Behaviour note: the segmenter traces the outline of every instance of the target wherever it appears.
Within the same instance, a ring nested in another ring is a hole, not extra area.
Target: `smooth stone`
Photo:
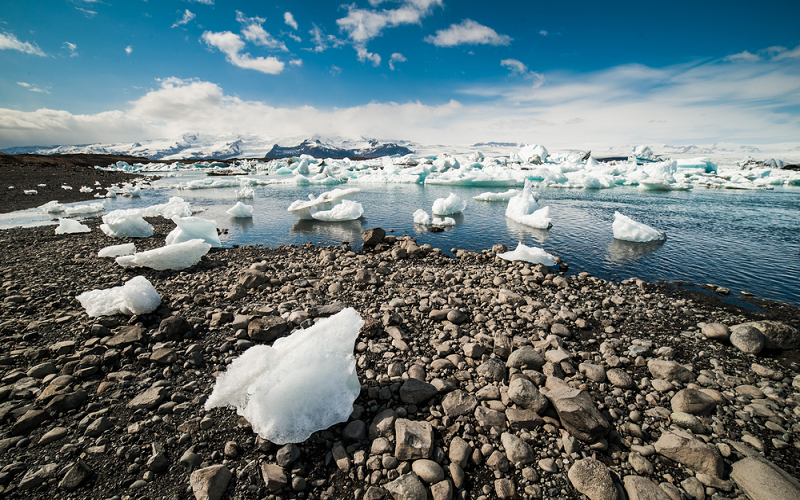
[[[428,484],[438,483],[444,479],[444,472],[440,465],[433,460],[425,459],[421,459],[413,462],[412,465],[412,469],[422,481]]]
[[[591,500],[617,500],[618,495],[609,470],[603,463],[593,458],[586,458],[575,462],[568,472],[568,477],[573,486],[581,493],[585,495]]]
[[[742,352],[748,354],[759,354],[764,347],[764,335],[759,329],[752,326],[738,326],[733,328],[729,339],[732,345]]]
[[[695,415],[709,415],[713,413],[716,408],[717,402],[713,398],[702,392],[695,389],[688,388],[680,390],[671,400],[671,407],[674,412],[680,412]]]

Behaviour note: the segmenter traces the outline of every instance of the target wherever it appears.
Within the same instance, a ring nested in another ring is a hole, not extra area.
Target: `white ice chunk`
[[[140,214],[144,217],[150,217],[161,216],[168,219],[171,219],[175,217],[188,217],[192,215],[191,205],[179,197],[171,197],[166,204],[153,205],[140,210]]]
[[[343,200],[328,211],[318,211],[312,214],[312,216],[315,220],[326,221],[346,221],[355,220],[361,217],[364,211],[361,204],[351,200]]]
[[[637,158],[648,160],[655,160],[656,156],[653,152],[649,146],[640,145],[635,147],[634,148],[633,155]]]
[[[254,189],[251,187],[246,186],[241,189],[236,191],[237,199],[253,199],[254,197]]]
[[[182,243],[178,243],[128,256],[117,257],[116,262],[123,267],[147,267],[158,270],[182,270],[190,267],[198,263],[212,246],[201,239],[194,239]]]
[[[615,218],[612,226],[614,238],[616,239],[635,242],[643,242],[661,240],[666,239],[666,234],[644,224],[637,222],[616,211],[614,215]]]
[[[239,201],[232,208],[228,209],[226,213],[230,215],[235,218],[252,218],[253,214],[253,206],[245,204]]]
[[[43,212],[48,213],[60,213],[65,211],[65,207],[56,200],[53,200],[39,207]]]
[[[525,162],[533,164],[539,164],[547,162],[548,152],[544,146],[538,145],[526,145],[520,150],[519,157]]]
[[[79,191],[82,193],[90,193],[94,191],[94,190],[92,187],[82,186]]]
[[[531,182],[526,179],[522,193],[510,199],[506,211],[505,215],[514,221],[538,229],[547,229],[552,226],[549,214],[549,207],[539,208],[535,198],[536,194],[532,191]]]
[[[128,281],[125,285],[108,289],[97,289],[85,292],[75,297],[85,309],[88,315],[94,317],[118,314],[135,315],[147,314],[155,310],[161,304],[161,298],[151,283],[144,276],[137,276]]]
[[[440,198],[435,200],[432,207],[432,213],[435,215],[450,215],[460,213],[465,209],[467,204],[465,200],[463,200],[454,193],[450,193],[447,198]]]
[[[554,257],[541,248],[537,247],[528,247],[520,242],[515,250],[497,255],[502,259],[510,261],[524,261],[537,264],[541,263],[547,266],[552,266],[556,264]]]
[[[95,203],[79,205],[74,206],[66,207],[65,211],[67,215],[73,216],[74,215],[84,215],[102,212],[106,209],[103,202],[98,202],[100,203]]]
[[[89,227],[75,220],[62,218],[59,218],[59,226],[55,230],[55,234],[61,234],[84,233],[92,231]]]
[[[105,247],[98,252],[98,257],[117,257],[121,256],[132,255],[136,252],[136,248],[134,243],[128,243],[126,244],[114,245]]]
[[[166,236],[166,245],[173,245],[195,239],[201,239],[213,247],[220,247],[221,243],[217,233],[215,221],[194,217],[173,217],[172,220],[178,226]]]
[[[456,221],[452,218],[448,217],[440,218],[437,217],[432,220],[431,225],[436,226],[442,226],[447,227],[454,226],[456,225]]]
[[[141,217],[139,210],[135,209],[129,210],[115,210],[103,216],[102,220],[105,224],[101,224],[100,228],[108,237],[149,237],[153,235],[154,231],[152,226]]]
[[[34,195],[38,194],[38,190],[32,189],[30,190],[25,190],[23,191],[25,195]]]
[[[339,202],[345,199],[350,199],[352,195],[359,193],[361,189],[355,188],[349,188],[347,189],[334,189],[330,191],[324,192],[315,198],[313,195],[309,195],[309,200],[296,200],[289,206],[287,210],[300,219],[310,220],[314,219],[313,214],[319,211],[325,211],[329,210]]]
[[[511,189],[507,191],[500,193],[489,192],[485,192],[479,195],[474,197],[473,199],[479,201],[508,201],[512,198],[520,193],[520,191],[516,189]]]
[[[225,373],[218,376],[214,389],[205,404],[206,411],[217,407],[234,407],[239,415],[245,417],[259,436],[279,445],[304,441],[314,432],[347,420],[353,410],[352,405],[360,391],[353,352],[354,344],[363,321],[354,309],[348,308],[331,317],[324,319],[307,329],[299,330],[289,336],[276,340],[272,346],[262,345],[253,346],[232,362]]]
[[[422,209],[419,209],[413,213],[414,224],[429,225],[431,222],[431,218],[429,214]]]
[[[65,190],[71,190],[74,189],[70,186],[66,185],[62,185],[61,188]]]

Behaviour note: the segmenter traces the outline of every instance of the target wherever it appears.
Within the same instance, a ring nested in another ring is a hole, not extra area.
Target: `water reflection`
[[[549,231],[545,229],[539,229],[521,224],[507,217],[505,219],[509,234],[513,235],[520,242],[530,247],[532,243],[537,243],[539,247],[546,242],[549,237]]]
[[[229,220],[230,224],[237,227],[243,231],[245,231],[250,228],[254,226],[253,219],[252,217],[230,217]]]
[[[607,250],[607,260],[614,262],[628,262],[636,260],[649,254],[661,247],[665,240],[659,240],[647,242],[631,242],[617,239],[613,239]]]
[[[338,222],[327,222],[312,220],[299,220],[291,227],[291,232],[317,236],[325,238],[332,242],[336,242],[349,241],[349,242],[360,241],[360,236],[363,229],[362,219]]]

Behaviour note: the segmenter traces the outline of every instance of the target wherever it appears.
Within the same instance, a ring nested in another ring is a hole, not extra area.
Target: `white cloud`
[[[357,57],[360,62],[370,61],[375,67],[379,66],[381,62],[381,57],[377,54],[369,52],[364,46],[356,46]]]
[[[215,4],[214,0],[188,0],[186,1],[193,2],[194,2],[207,5],[213,5]]]
[[[214,33],[216,32],[205,31],[201,38],[207,45],[216,48],[226,55],[226,60],[236,66],[246,69],[250,69],[268,74],[278,74],[282,72],[284,67],[284,63],[274,57],[253,57],[248,53],[241,54],[240,52],[244,49],[245,44],[240,36],[229,31]]]
[[[132,46],[128,46],[124,49],[127,54],[131,54],[133,51],[133,50]]]
[[[24,82],[17,82],[17,84],[23,87],[28,89],[30,91],[40,93],[45,93],[50,94],[50,92],[35,85]]]
[[[393,53],[389,62],[389,66],[392,71],[396,70],[395,69],[394,63],[397,62],[406,62],[407,58],[400,53]]]
[[[274,50],[289,51],[284,43],[276,39],[262,28],[262,24],[267,20],[264,18],[256,17],[248,18],[242,12],[237,10],[236,13],[236,19],[242,26],[242,34],[246,40],[259,46]]]
[[[78,7],[74,7],[78,10],[84,13],[85,16],[89,18],[93,18],[97,13],[98,12],[94,11]]]
[[[303,63],[302,59],[292,59],[288,61],[291,66],[301,67],[303,64]]]
[[[22,42],[13,34],[3,32],[5,33],[0,33],[0,50],[15,50],[23,53],[41,56],[43,57],[47,55],[35,44],[28,42]]]
[[[313,51],[319,53],[331,48],[338,48],[346,43],[342,40],[333,35],[327,35],[314,23],[312,29],[308,31],[311,34],[314,47]]]
[[[337,75],[342,73],[342,69],[339,67],[335,65],[332,65],[330,70],[330,74],[334,76],[338,76]]]
[[[291,27],[295,30],[299,29],[298,28],[298,25],[292,14],[292,13],[288,11],[284,13],[284,20],[285,24]]]
[[[286,35],[292,39],[297,42],[302,42],[302,40],[300,37],[293,33],[285,33]],[[284,32],[281,33],[284,34]]]
[[[512,75],[521,76],[526,79],[534,79],[533,89],[538,88],[545,83],[545,78],[542,74],[529,70],[527,66],[519,60],[513,59],[505,59],[500,62],[501,66],[508,68]]]
[[[187,9],[186,9],[181,19],[178,20],[170,27],[174,28],[188,23],[193,20],[196,16],[196,15]]]
[[[62,47],[67,49],[70,53],[70,57],[74,57],[79,55],[77,52],[77,46],[76,44],[65,41],[62,45]]]
[[[454,24],[445,30],[437,30],[435,35],[430,35],[424,39],[425,41],[440,47],[451,47],[461,45],[509,45],[512,40],[509,36],[499,34],[493,29],[478,23],[470,19],[466,19],[459,24]]]
[[[773,61],[778,61],[786,59],[796,59],[800,58],[800,45],[791,50],[787,50],[781,51],[772,57]]]
[[[546,36],[548,35],[548,31],[544,30],[540,30],[539,33],[542,36]]]
[[[761,59],[760,55],[753,54],[748,51],[743,51],[743,52],[731,55],[724,58],[725,61],[736,62],[749,62],[760,61]]]

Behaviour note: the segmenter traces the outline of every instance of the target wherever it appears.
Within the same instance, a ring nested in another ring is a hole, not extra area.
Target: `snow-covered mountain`
[[[383,143],[376,140],[368,140],[366,145],[361,142],[336,144],[313,139],[308,139],[295,146],[286,146],[274,145],[272,149],[266,153],[265,157],[272,159],[294,157],[304,154],[319,158],[335,158],[352,157],[370,158],[394,155],[406,155],[414,152],[404,145],[392,142]]]

